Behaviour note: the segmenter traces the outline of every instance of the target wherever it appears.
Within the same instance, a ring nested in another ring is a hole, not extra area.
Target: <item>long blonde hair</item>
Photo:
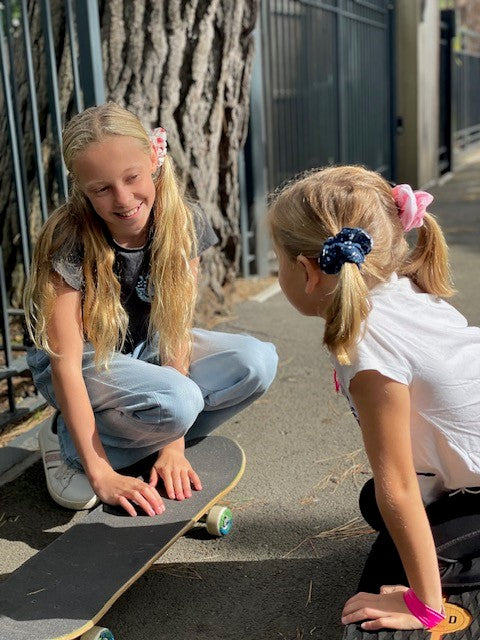
[[[105,236],[103,224],[90,202],[76,183],[73,165],[76,156],[90,144],[112,136],[129,136],[140,142],[146,154],[150,155],[152,147],[148,134],[138,118],[126,109],[112,102],[90,108],[73,117],[65,128],[63,136],[63,151],[65,163],[72,177],[72,187],[68,201],[52,213],[41,230],[33,255],[31,275],[27,283],[24,298],[27,328],[36,347],[54,355],[48,340],[47,326],[53,312],[56,297],[55,288],[56,275],[52,263],[60,251],[63,256],[73,256],[81,249],[83,273],[82,306],[84,338],[94,345],[96,364],[107,364],[114,351],[123,347],[127,335],[128,319],[120,300],[121,286],[114,272],[115,253]],[[153,295],[148,332],[149,338],[158,332],[160,337],[159,353],[162,363],[171,361],[181,353],[188,354],[191,348],[191,331],[196,291],[194,275],[190,268],[190,259],[197,254],[192,212],[181,193],[171,161],[167,155],[160,170],[154,179],[156,196],[152,212],[150,263],[150,290]]]
[[[359,270],[357,264],[345,263],[341,268],[331,304],[327,312],[324,336],[324,343],[342,364],[350,364],[350,355],[359,337],[362,325],[370,310],[369,287],[388,280],[393,272],[407,276],[426,292],[445,297],[452,295],[447,246],[441,229],[431,214],[425,214],[423,226],[419,228],[416,246],[410,250],[399,216],[390,185],[378,174],[359,166],[338,166],[313,171],[299,179],[288,184],[272,197],[268,221],[274,243],[293,261],[300,255],[310,258],[318,257],[327,238],[335,235],[345,227],[359,227],[368,232],[373,240],[373,247]]]

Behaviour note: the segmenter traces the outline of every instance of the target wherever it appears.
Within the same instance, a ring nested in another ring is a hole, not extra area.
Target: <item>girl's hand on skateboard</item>
[[[159,515],[164,512],[165,508],[162,499],[157,491],[154,487],[140,479],[128,476],[124,476],[116,472],[112,468],[104,472],[101,477],[96,479],[93,489],[101,501],[111,505],[121,505],[130,516],[136,516],[137,514],[134,504],[141,508],[149,516]]]
[[[364,621],[360,626],[363,630],[373,631],[385,628],[407,630],[422,629],[423,625],[416,617],[411,614],[404,601],[403,594],[409,588],[399,585],[381,587],[379,594],[359,592],[347,601],[342,612],[342,623],[347,624]]]
[[[184,454],[184,439],[182,438],[164,447],[161,451],[151,471],[150,480],[150,485],[153,489],[158,483],[159,479],[162,479],[164,484],[167,495],[170,499],[184,500],[190,498],[192,494],[192,487],[198,491],[202,489],[202,485],[198,476],[189,463]]]

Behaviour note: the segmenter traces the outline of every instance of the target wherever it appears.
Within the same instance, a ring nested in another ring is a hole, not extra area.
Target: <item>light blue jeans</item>
[[[278,359],[275,348],[271,343],[262,342],[251,336],[194,329],[192,357],[189,376],[184,376],[172,367],[159,365],[156,343],[141,342],[131,354],[115,353],[107,371],[95,368],[93,346],[86,342],[83,355],[82,371],[100,437],[112,467],[118,469],[131,465],[182,436],[191,439],[204,436],[250,404],[266,391],[275,377]],[[30,348],[26,357],[36,387],[50,404],[58,409],[51,378],[50,358],[45,352]],[[81,461],[61,415],[57,423],[62,457],[68,464],[82,468]]]

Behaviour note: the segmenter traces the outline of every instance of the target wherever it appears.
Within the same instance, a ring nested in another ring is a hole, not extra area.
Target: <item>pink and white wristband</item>
[[[445,612],[438,612],[427,605],[420,600],[412,589],[409,589],[402,594],[406,605],[409,610],[427,629],[431,629],[445,619]]]

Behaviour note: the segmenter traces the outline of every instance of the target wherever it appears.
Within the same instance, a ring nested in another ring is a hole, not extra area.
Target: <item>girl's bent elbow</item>
[[[383,508],[392,509],[397,509],[413,503],[419,499],[421,503],[421,496],[416,478],[411,481],[396,481],[388,483],[381,482],[380,484],[375,483],[375,489],[376,501],[381,511]]]
[[[82,360],[71,355],[60,355],[51,358],[51,364],[52,378],[62,378],[66,376],[79,376],[83,377],[82,372]]]

